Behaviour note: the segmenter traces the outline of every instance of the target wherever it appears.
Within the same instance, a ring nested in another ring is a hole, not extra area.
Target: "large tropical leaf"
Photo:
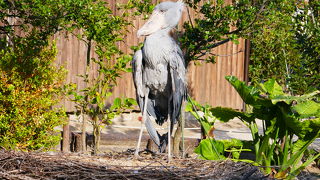
[[[242,112],[237,111],[230,108],[218,107],[214,108],[213,108],[210,110],[214,116],[218,119],[223,122],[228,122],[230,120],[234,119],[236,117],[244,121],[249,123],[253,121],[255,119],[250,114]]]
[[[282,101],[288,104],[290,104],[294,101],[296,101],[298,103],[303,102],[315,96],[320,93],[320,91],[318,90],[316,91],[315,91],[311,93],[300,96],[281,95],[277,95],[272,97],[271,99],[273,104],[275,104]]]
[[[271,79],[269,80],[263,84],[260,84],[260,86],[264,92],[268,93],[271,97],[279,95],[284,95],[284,93],[282,87],[277,83],[275,79]]]
[[[250,104],[251,105],[255,104],[256,100],[259,96],[259,90],[256,88],[252,86],[247,86],[244,82],[240,81],[234,76],[225,76],[226,80],[230,82],[231,84],[236,90],[246,104]]]
[[[305,120],[301,122],[301,132],[304,136],[305,134],[304,138],[305,140],[309,140],[313,138],[314,137],[318,138],[320,134],[320,118],[314,118],[316,119],[311,119]]]
[[[305,139],[309,139],[315,137],[313,136],[318,136],[320,129],[320,118],[310,119],[304,120],[302,121],[298,119],[295,115],[291,114],[287,114],[283,107],[280,107],[280,108],[283,113],[283,119],[285,122],[287,127],[296,135],[300,138]]]
[[[233,76],[225,76],[226,80],[234,87],[244,102],[247,104],[258,107],[260,106],[264,106],[268,107],[273,105],[272,104],[270,100],[265,98],[264,97],[260,95],[260,90],[252,86],[248,86],[243,82],[237,79],[237,77]]]
[[[196,148],[195,148],[194,152],[199,155],[201,159],[212,160],[222,160],[226,158],[223,156],[224,148],[224,144],[221,142],[217,141],[213,139],[204,139],[198,144],[200,145]]]
[[[306,118],[314,116],[316,117],[320,117],[320,103],[315,102],[315,101],[310,100],[308,101],[307,101],[300,103],[296,105],[291,108],[294,112],[297,112],[300,116],[300,118]]]

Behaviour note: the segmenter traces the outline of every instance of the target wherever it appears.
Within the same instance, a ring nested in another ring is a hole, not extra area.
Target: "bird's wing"
[[[141,50],[137,50],[139,51],[136,51],[133,57],[132,63],[133,75],[134,84],[137,92],[137,96],[142,97],[144,97],[144,93],[143,88],[144,90],[143,81],[142,83],[143,79],[142,75],[143,71],[142,69],[143,67],[142,61],[143,59],[142,51]]]
[[[172,95],[172,107],[173,105],[171,117],[173,122],[175,123],[179,116],[181,108],[182,100],[186,98],[187,91],[186,88],[187,85],[186,80],[186,71],[185,64],[182,52],[180,48],[176,46],[172,51],[171,50],[168,56],[167,56],[170,68],[169,67],[173,86],[172,87],[173,94]]]
[[[143,77],[143,58],[142,51],[140,50],[138,50],[134,55],[132,62],[133,74],[134,83],[136,90],[137,99],[139,106],[142,112],[145,98],[144,100],[146,89]],[[157,116],[153,106],[153,102],[149,99],[148,100],[147,107],[147,111],[149,115],[153,116],[155,119]]]
[[[143,58],[142,51],[138,49],[134,55],[132,62],[133,75],[134,83],[136,90],[136,97],[141,111],[143,111],[145,98],[145,87],[143,81],[143,62],[142,64]],[[147,111],[148,115],[146,117],[145,122],[146,128],[151,138],[159,148],[161,146],[160,137],[158,133],[154,127],[153,126],[151,122],[150,116],[152,116],[156,119],[156,113],[152,102],[148,97],[147,99],[148,103],[147,104]]]

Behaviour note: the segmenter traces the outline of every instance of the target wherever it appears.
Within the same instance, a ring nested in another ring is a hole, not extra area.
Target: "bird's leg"
[[[171,120],[172,122],[171,115],[171,108],[172,94],[169,99],[168,106],[168,121],[167,119],[168,127],[168,162],[172,161],[171,160]]]
[[[135,158],[139,158],[139,150],[141,142],[143,130],[143,120],[141,120],[141,124],[139,136],[136,149],[135,153],[134,157],[135,155]]]
[[[168,162],[172,161],[171,160],[171,127],[172,115],[171,117],[172,112],[171,107],[171,103],[173,99],[173,94],[174,94],[176,89],[175,88],[175,84],[173,76],[173,73],[169,73],[171,74],[171,79],[172,93],[169,97],[168,106],[168,121],[167,119],[168,127]],[[169,70],[172,71],[172,69]],[[172,107],[173,109],[173,106]]]
[[[140,130],[139,137],[135,153],[135,158],[139,158],[139,151],[142,137],[143,131],[143,125],[146,120],[146,114],[147,104],[149,91],[148,90],[144,98],[144,103],[142,115],[141,126]]]
[[[171,160],[171,121],[170,114],[167,121],[168,125],[168,162],[172,161]]]

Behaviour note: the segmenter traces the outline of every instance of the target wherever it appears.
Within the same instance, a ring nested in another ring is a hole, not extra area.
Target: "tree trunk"
[[[82,117],[82,130],[81,141],[82,145],[81,149],[83,153],[84,152],[86,151],[86,120],[84,112],[81,110],[81,114],[80,114]]]
[[[93,125],[94,141],[94,149],[93,154],[95,155],[97,154],[99,150],[100,138],[100,127],[99,120],[98,116],[94,116],[93,119]]]
[[[82,106],[81,110],[82,120],[83,118],[82,125],[82,139],[81,137],[82,145],[82,152],[85,152],[86,150],[87,145],[86,138],[86,118],[85,116],[86,112],[84,108],[86,108],[86,106]],[[91,56],[90,58],[91,50],[91,41],[90,39],[87,45],[86,63],[85,77],[86,77],[85,81],[86,83],[86,87],[88,87],[90,86],[89,82],[87,78],[89,77],[90,66],[90,62]],[[86,102],[88,102],[88,96],[86,96],[85,99]]]

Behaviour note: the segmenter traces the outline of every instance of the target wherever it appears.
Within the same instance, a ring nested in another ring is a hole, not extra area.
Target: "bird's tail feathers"
[[[151,138],[158,147],[159,148],[159,152],[162,153],[166,152],[166,148],[168,143],[168,133],[166,133],[162,135],[161,136],[152,124],[151,116],[147,116],[146,120],[145,121],[145,125],[148,132]],[[172,129],[173,129],[172,127],[171,131],[172,133]]]
[[[161,143],[160,139],[160,135],[159,134],[152,124],[150,117],[151,118],[148,114],[147,117],[145,121],[145,125],[148,132],[151,138],[158,147],[159,147]]]
[[[166,150],[166,149],[168,142],[168,133],[166,133],[161,136],[160,137],[160,144],[159,149],[160,153],[164,153]]]

